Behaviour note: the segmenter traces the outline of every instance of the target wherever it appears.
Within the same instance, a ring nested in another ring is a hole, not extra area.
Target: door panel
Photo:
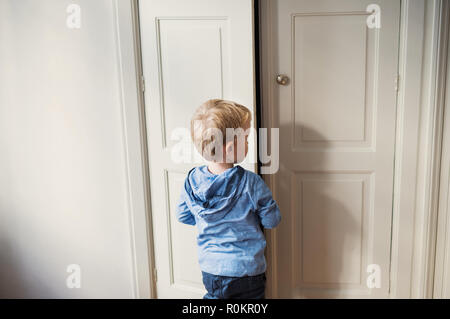
[[[185,132],[181,137],[189,149],[193,150],[189,130],[189,121],[196,107],[206,100],[212,98],[220,98],[233,100],[246,106],[253,112],[254,106],[253,37],[253,4],[251,0],[193,0],[189,1],[167,0],[147,0],[139,2],[143,67],[146,85],[145,96],[150,172],[153,232],[154,236],[155,259],[157,270],[157,298],[201,298],[205,292],[202,281],[198,260],[196,239],[197,231],[195,227],[179,223],[176,218],[175,209],[184,180],[189,169],[204,162],[194,164],[195,152],[191,156],[192,161],[179,163],[180,158],[171,155],[175,148],[180,145],[180,136],[173,136],[177,129],[186,128]],[[249,141],[249,153],[252,154],[242,166],[255,172],[254,164],[256,137],[253,133]]]
[[[274,42],[273,48],[274,66],[270,81],[278,74],[286,74],[290,79],[287,85],[278,85],[275,89],[275,103],[274,124],[280,128],[280,170],[274,177],[274,188],[284,220],[276,231],[277,254],[276,274],[279,297],[316,298],[351,297],[364,298],[387,297],[389,292],[390,249],[396,102],[395,82],[397,73],[400,1],[385,0],[371,1],[356,0],[338,1],[277,0],[270,3]],[[378,4],[381,9],[381,28],[369,28],[366,22],[369,14],[365,11],[369,4]],[[369,275],[366,268],[373,263],[380,267],[380,288],[368,288],[366,282]]]
[[[294,147],[298,149],[304,146],[316,146],[328,142],[338,145],[353,145],[363,143],[370,125],[365,125],[365,114],[371,115],[371,109],[366,111],[365,103],[366,89],[366,56],[369,61],[373,59],[373,50],[366,50],[367,44],[373,42],[372,36],[367,38],[366,15],[327,14],[322,15],[296,14],[293,18],[294,31],[293,48],[294,63],[293,74],[295,83],[293,111],[295,115]],[[301,128],[301,122],[308,123],[308,128]],[[321,131],[319,136],[315,131]]]

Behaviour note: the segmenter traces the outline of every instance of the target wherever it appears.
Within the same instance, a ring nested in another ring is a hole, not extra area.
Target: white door
[[[276,230],[275,286],[279,297],[310,298],[356,297],[361,298],[388,297],[389,278],[396,111],[396,88],[400,7],[400,0],[271,0],[262,4],[270,17],[267,25],[271,25],[273,44],[268,48],[272,63],[266,59],[269,69],[266,88],[272,89],[272,100],[266,100],[266,108],[273,102],[272,126],[280,126],[280,171],[274,177],[274,190],[284,219]],[[379,5],[381,22],[379,29],[374,19],[367,24],[368,14],[365,9],[372,4]],[[284,74],[290,79],[285,85],[275,83],[276,74]],[[378,274],[380,287],[368,288],[367,279],[372,273],[370,283],[376,286]]]
[[[189,129],[189,121],[196,107],[206,100],[212,98],[220,98],[233,100],[246,106],[252,111],[254,107],[253,0],[146,0],[139,2],[143,67],[145,82],[145,99],[150,169],[152,214],[155,254],[157,273],[157,298],[201,298],[205,292],[203,286],[197,258],[196,228],[178,222],[175,215],[175,208],[184,180],[189,169],[195,165],[191,162],[179,163],[180,158],[171,156],[174,146],[179,145],[179,140],[172,140],[172,135],[180,128]],[[248,169],[255,170],[250,160],[254,160],[255,148],[255,140],[250,140],[250,153],[254,155],[243,166]],[[186,130],[185,138],[189,142],[190,134]]]

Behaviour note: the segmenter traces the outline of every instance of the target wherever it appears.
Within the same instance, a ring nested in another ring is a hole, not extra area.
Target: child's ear
[[[230,141],[225,144],[225,148],[226,154],[229,154],[234,153],[234,142],[232,141]]]

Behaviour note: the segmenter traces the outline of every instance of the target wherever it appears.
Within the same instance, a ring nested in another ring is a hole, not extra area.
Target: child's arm
[[[178,221],[185,224],[191,225],[195,225],[196,223],[194,216],[193,216],[188,207],[184,199],[184,194],[183,192],[180,197],[180,200],[176,209],[177,217]],[[183,191],[184,192],[184,188]]]
[[[196,224],[194,216],[192,215],[185,202],[181,203],[180,203],[177,208],[177,216],[179,222],[190,225],[194,225]]]
[[[261,223],[264,227],[269,229],[276,227],[280,223],[281,219],[281,215],[277,203],[273,200],[271,191],[267,186],[264,181],[261,177],[257,175],[254,185],[253,190],[253,200],[256,207],[256,212],[260,219]]]

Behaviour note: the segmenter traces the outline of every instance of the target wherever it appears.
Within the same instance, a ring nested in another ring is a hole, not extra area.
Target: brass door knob
[[[277,75],[276,80],[278,84],[283,85],[287,85],[289,81],[289,80],[288,76],[282,74],[278,74],[280,75]]]

